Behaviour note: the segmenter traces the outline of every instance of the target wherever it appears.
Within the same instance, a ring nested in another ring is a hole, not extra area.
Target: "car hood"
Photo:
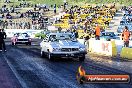
[[[73,48],[85,47],[85,46],[77,41],[73,41],[65,40],[59,40],[59,42],[52,42],[49,44],[53,47],[58,47],[62,48],[63,46],[63,48],[67,47],[70,48],[75,47]]]
[[[20,39],[29,39],[31,37],[22,36],[20,36],[16,38]]]

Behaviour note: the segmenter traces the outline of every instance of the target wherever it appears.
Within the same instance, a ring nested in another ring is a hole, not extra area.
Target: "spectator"
[[[64,7],[64,11],[66,8],[67,2],[65,1],[67,0],[64,0],[64,6],[63,4]]]
[[[84,35],[84,45],[88,46],[87,47],[88,49],[89,45],[89,42],[90,36],[87,30]]]
[[[31,28],[30,23],[29,21],[28,24],[28,28],[26,29],[30,29]]]
[[[3,5],[1,9],[2,13],[5,13],[5,7]]]
[[[73,32],[73,36],[76,38],[78,38],[78,33],[74,28]]]
[[[5,0],[5,3],[10,3],[10,0]]]
[[[23,18],[24,16],[23,12],[22,14],[21,12],[20,18]]]
[[[12,19],[12,15],[11,17],[10,13],[7,13],[6,18],[8,19]]]
[[[11,13],[14,13],[15,9],[12,5],[11,9]]]
[[[4,27],[6,30],[8,26],[8,22],[6,20],[4,23]]]
[[[62,29],[60,26],[58,29],[59,34],[60,32],[61,34]]]
[[[54,6],[54,12],[56,15],[56,3]]]
[[[88,25],[88,20],[86,20],[84,24],[87,31]]]
[[[2,16],[3,19],[5,17],[3,13]]]

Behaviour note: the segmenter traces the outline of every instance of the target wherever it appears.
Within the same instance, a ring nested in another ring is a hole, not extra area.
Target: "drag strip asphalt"
[[[35,39],[32,45],[33,46],[20,45],[12,46],[9,41],[6,41],[7,47],[7,52],[4,52],[3,55],[8,63],[10,67],[13,71],[15,75],[19,81],[23,88],[130,88],[132,87],[132,83],[131,82],[127,84],[84,84],[82,85],[78,84],[77,80],[76,79],[76,73],[78,69],[79,66],[82,65],[86,71],[87,74],[129,74],[131,78],[132,77],[132,73],[125,70],[120,69],[116,68],[116,64],[110,66],[110,67],[104,64],[98,63],[90,58],[88,58],[83,62],[79,62],[78,60],[74,59],[65,59],[63,60],[59,58],[56,59],[58,60],[52,61],[51,61],[46,58],[41,58],[40,55],[40,49],[39,44],[41,40],[37,39]],[[115,69],[113,66],[115,65]],[[127,69],[131,69],[131,66],[130,68]]]

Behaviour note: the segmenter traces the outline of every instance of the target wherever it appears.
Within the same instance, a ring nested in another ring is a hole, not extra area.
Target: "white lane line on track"
[[[3,56],[9,67],[12,71],[19,82],[19,83],[21,86],[21,87],[25,88],[29,88],[25,82],[23,80],[17,73],[17,72],[10,62],[8,60],[6,56],[2,53]]]

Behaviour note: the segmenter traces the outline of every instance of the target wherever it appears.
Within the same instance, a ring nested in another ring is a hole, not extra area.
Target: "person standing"
[[[56,14],[56,4],[54,4],[54,14]]]
[[[125,26],[125,27],[122,34],[122,38],[124,42],[124,47],[129,47],[129,43],[130,33],[127,26]]]
[[[10,3],[10,0],[5,0],[5,3]]]
[[[61,33],[62,29],[60,26],[58,29],[58,33]]]
[[[79,36],[77,30],[73,29],[73,35],[75,38],[79,38],[77,37]]]
[[[88,29],[84,34],[84,44],[88,50],[89,45],[90,33],[89,34]]]
[[[88,20],[85,20],[85,23],[84,24],[87,31],[88,28]]]
[[[2,51],[2,46],[5,52],[6,50],[5,43],[4,39],[6,39],[6,34],[3,29],[0,29],[0,51]]]
[[[95,36],[96,40],[100,40],[100,34],[101,30],[99,26],[98,27],[98,23],[95,28]]]

